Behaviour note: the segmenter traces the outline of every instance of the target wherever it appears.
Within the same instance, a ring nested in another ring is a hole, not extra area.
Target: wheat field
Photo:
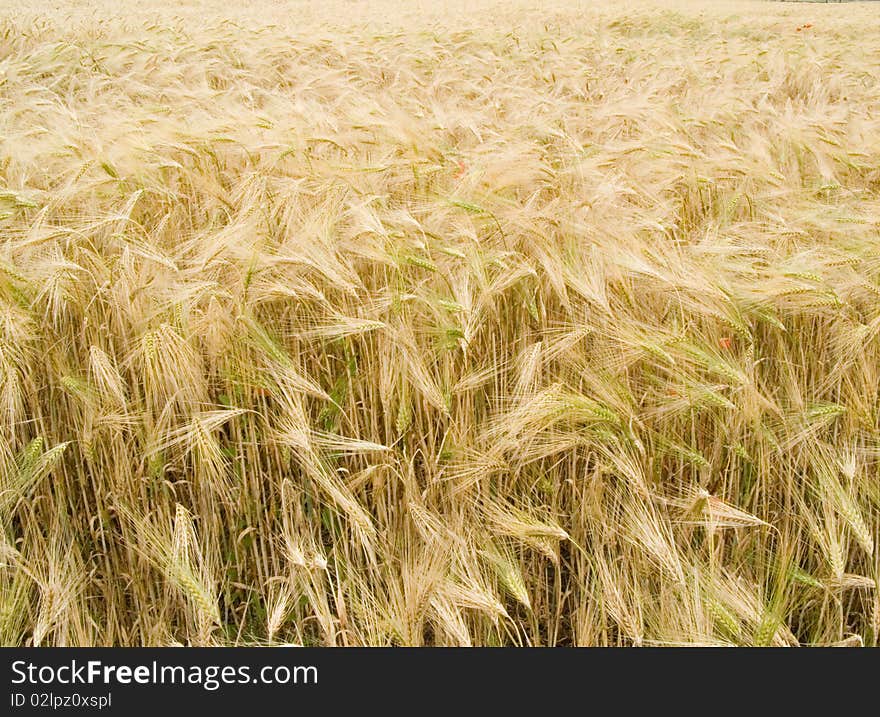
[[[825,5],[738,1],[648,2],[294,2],[25,3],[2,0],[0,20],[0,641],[6,645],[455,645],[459,646],[878,645],[880,626],[880,18],[869,4]]]

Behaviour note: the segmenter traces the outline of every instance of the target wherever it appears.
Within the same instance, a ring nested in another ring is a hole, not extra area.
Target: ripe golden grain
[[[880,21],[871,6],[756,2],[448,0],[436,3],[274,1],[155,3],[0,0],[0,640],[5,644],[643,645],[647,644],[876,645],[879,636],[880,418],[880,83]]]

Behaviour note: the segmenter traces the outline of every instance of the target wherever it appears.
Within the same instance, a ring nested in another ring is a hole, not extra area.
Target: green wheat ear
[[[106,174],[115,179],[119,179],[119,175],[117,171],[113,166],[113,165],[106,161],[100,162],[100,167],[104,170]]]
[[[725,636],[732,639],[738,639],[742,630],[742,625],[735,615],[720,602],[709,598],[708,603],[709,610],[712,617],[721,628]]]
[[[0,482],[0,515],[4,515],[19,499],[27,497],[41,479],[47,476],[60,460],[69,445],[69,442],[59,444],[44,452],[44,439],[40,436],[30,441],[16,458],[14,471],[9,471]]]
[[[397,431],[399,435],[406,433],[412,422],[412,408],[409,399],[404,397],[400,399],[395,425]]]

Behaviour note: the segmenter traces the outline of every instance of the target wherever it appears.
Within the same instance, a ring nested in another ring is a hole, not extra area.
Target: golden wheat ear
[[[209,644],[211,631],[221,624],[216,588],[209,560],[204,555],[197,536],[192,516],[182,505],[177,504],[172,522],[167,526],[158,525],[151,520],[136,513],[128,506],[116,505],[116,512],[134,529],[133,540],[129,547],[155,566],[184,600],[193,617],[193,632],[188,638],[202,644]]]

